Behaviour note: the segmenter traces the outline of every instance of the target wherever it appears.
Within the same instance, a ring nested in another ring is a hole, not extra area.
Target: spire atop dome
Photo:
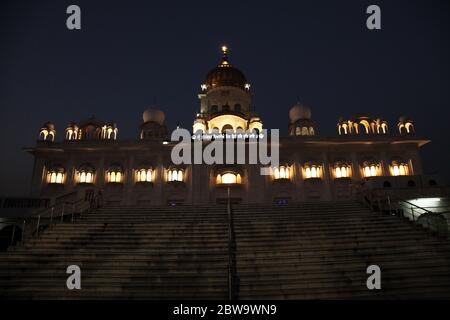
[[[223,56],[222,59],[221,64],[220,62],[219,67],[227,67],[231,66],[228,60],[228,47],[225,45],[224,44],[221,48]]]

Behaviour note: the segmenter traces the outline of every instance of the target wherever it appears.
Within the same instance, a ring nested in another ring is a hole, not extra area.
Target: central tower
[[[209,71],[204,82],[201,86],[201,92],[198,96],[200,100],[200,113],[198,113],[193,125],[193,132],[197,134],[202,133],[217,133],[229,130],[236,132],[260,132],[262,129],[262,121],[252,109],[250,87],[244,74],[230,63],[228,59],[228,47],[222,46],[222,59],[218,66]]]

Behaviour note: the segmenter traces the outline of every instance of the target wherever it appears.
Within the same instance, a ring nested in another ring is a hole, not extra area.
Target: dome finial
[[[222,61],[220,65],[221,66],[229,66],[228,57],[228,47],[226,45],[222,45],[221,49],[223,54]]]

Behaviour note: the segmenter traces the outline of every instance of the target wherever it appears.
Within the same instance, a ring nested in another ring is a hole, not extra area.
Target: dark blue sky
[[[449,107],[450,103],[449,24],[450,0],[386,1],[242,1],[62,1],[4,1],[0,5],[0,147],[0,196],[28,195],[33,157],[22,151],[22,147],[34,145],[40,126],[49,119],[56,124],[57,139],[62,139],[65,127],[71,121],[80,121],[94,114],[104,120],[113,120],[119,125],[119,139],[137,138],[142,112],[156,101],[165,114],[170,129],[178,122],[189,129],[199,106],[197,94],[207,71],[216,65],[220,58],[219,47],[224,43],[230,47],[230,61],[245,73],[252,86],[255,105],[267,128],[279,128],[286,134],[289,109],[298,99],[310,106],[321,135],[337,135],[336,124],[339,117],[366,113],[386,118],[394,131],[399,115],[407,115],[414,118],[418,135],[433,139],[432,143],[422,149],[426,172],[450,176]],[[365,10],[370,3],[380,5],[382,12],[382,31],[367,31]],[[82,12],[82,31],[69,31],[66,27],[66,7],[71,4],[80,5]]]

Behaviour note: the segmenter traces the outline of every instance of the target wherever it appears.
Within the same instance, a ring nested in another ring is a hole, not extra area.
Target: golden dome
[[[206,78],[205,83],[208,89],[211,89],[222,86],[231,86],[240,88],[245,89],[247,81],[243,73],[238,69],[234,67],[229,63],[228,58],[228,49],[225,45],[222,48],[223,55],[221,63],[217,67],[213,69],[208,73]]]

